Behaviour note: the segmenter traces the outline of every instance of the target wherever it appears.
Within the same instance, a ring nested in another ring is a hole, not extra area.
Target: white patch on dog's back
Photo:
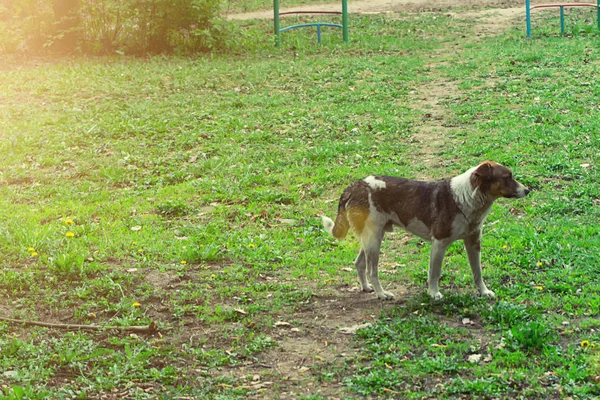
[[[375,190],[384,189],[386,188],[386,184],[385,181],[378,179],[373,176],[369,176],[363,179],[369,185],[371,189]]]

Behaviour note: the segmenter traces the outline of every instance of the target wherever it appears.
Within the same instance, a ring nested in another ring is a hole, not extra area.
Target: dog
[[[495,298],[495,293],[487,288],[482,277],[480,259],[482,226],[495,200],[499,198],[523,198],[531,191],[514,179],[510,170],[501,164],[491,161],[485,161],[480,164],[453,178],[427,182],[387,176],[370,176],[355,182],[345,189],[340,199],[335,223],[328,217],[322,215],[322,222],[326,231],[337,239],[344,238],[350,228],[357,234],[361,249],[354,263],[363,291],[376,293],[381,300],[392,299],[394,294],[383,289],[378,276],[378,264],[381,245],[385,232],[392,232],[395,225],[432,243],[430,254],[428,278],[428,293],[435,301],[443,298],[439,290],[442,263],[447,249],[454,241],[463,240],[475,284],[481,296]]]

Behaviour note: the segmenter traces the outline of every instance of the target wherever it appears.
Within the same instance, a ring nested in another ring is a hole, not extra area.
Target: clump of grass
[[[484,313],[485,317],[491,324],[498,325],[499,327],[510,328],[516,325],[530,321],[534,316],[538,314],[537,312],[532,312],[532,310],[522,305],[499,301],[490,307],[489,311]]]
[[[156,208],[157,212],[161,215],[170,218],[176,217],[180,217],[188,214],[190,207],[183,201],[170,199],[157,205]]]
[[[528,321],[513,326],[508,333],[508,344],[517,349],[521,349],[527,352],[538,352],[553,345],[558,336],[555,331],[546,324],[538,321]]]

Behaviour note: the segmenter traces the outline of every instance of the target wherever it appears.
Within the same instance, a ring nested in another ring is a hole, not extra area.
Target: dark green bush
[[[186,54],[224,49],[227,43],[228,31],[224,22],[219,16],[221,0],[23,0],[4,0],[0,6],[0,51],[5,53],[21,51],[28,52],[80,52],[86,54],[112,54],[116,53],[138,55],[167,53]]]
[[[54,31],[54,15],[51,0],[2,0],[0,3],[0,53],[12,53],[20,51],[31,51],[35,49],[41,50],[52,38]]]

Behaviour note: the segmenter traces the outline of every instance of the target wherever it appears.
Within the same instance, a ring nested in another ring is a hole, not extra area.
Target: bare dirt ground
[[[226,369],[215,373],[239,377],[252,377],[247,385],[256,389],[254,399],[282,399],[295,398],[310,394],[322,396],[329,399],[360,397],[349,393],[343,384],[342,377],[322,380],[319,376],[319,370],[335,371],[335,366],[342,366],[358,352],[353,345],[353,332],[358,325],[375,321],[382,310],[399,306],[419,290],[400,287],[387,287],[397,296],[393,301],[381,302],[373,294],[363,293],[356,287],[338,287],[313,298],[294,315],[290,316],[300,328],[293,329],[287,325],[281,325],[273,337],[280,345],[259,355],[259,361],[236,368]],[[365,0],[348,2],[350,14],[363,14],[405,12],[443,12],[455,17],[469,17],[476,20],[474,40],[502,33],[512,26],[524,23],[524,3],[520,0]],[[414,107],[423,112],[424,117],[421,125],[414,136],[419,159],[434,170],[440,158],[437,154],[442,147],[448,144],[448,131],[452,128],[445,125],[449,112],[445,104],[461,96],[456,82],[448,80],[435,80],[414,90],[411,94]],[[308,10],[339,11],[340,3],[285,8],[280,11],[304,11]],[[242,20],[262,18],[274,18],[272,9],[248,13],[229,15],[228,18]],[[428,67],[435,70],[444,64],[439,60],[445,51],[453,51],[451,42],[429,61]],[[403,241],[403,233],[395,233],[388,240]]]
[[[359,1],[348,1],[349,14],[365,14],[395,12],[441,11],[459,8],[466,8],[479,10],[493,8],[497,9],[520,8],[524,13],[524,1],[510,0],[399,0],[363,0]],[[279,12],[316,10],[323,11],[341,11],[341,2],[325,4],[313,4],[290,7],[282,7]],[[247,20],[250,19],[268,19],[273,18],[273,9],[228,15],[229,19]]]

